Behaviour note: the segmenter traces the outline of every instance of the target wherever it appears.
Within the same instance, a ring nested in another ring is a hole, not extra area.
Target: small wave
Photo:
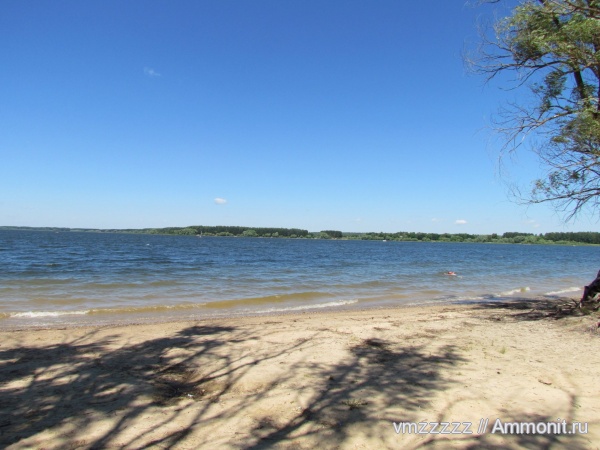
[[[484,296],[459,296],[453,301],[462,302],[475,302],[484,300],[487,298]]]
[[[17,318],[26,319],[70,316],[95,315],[108,315],[131,314],[156,313],[175,310],[185,310],[205,307],[207,303],[198,303],[196,304],[155,305],[149,306],[136,306],[117,308],[97,308],[85,310],[59,311],[35,311],[4,313],[0,313],[0,318]]]
[[[511,296],[515,294],[529,292],[531,288],[527,287],[521,287],[519,288],[518,288],[507,291],[502,292],[498,294],[494,295],[494,297],[500,297]]]
[[[74,315],[85,315],[89,313],[89,311],[28,311],[30,312],[8,313],[8,317],[19,318],[33,318],[50,317],[54,317]]]
[[[568,293],[577,292],[582,291],[582,288],[578,287],[572,287],[561,290],[550,292],[543,294],[546,296],[556,296]]]
[[[291,302],[301,302],[314,301],[328,296],[328,294],[313,292],[301,292],[297,293],[255,298],[247,298],[212,302],[145,305],[136,305],[108,308],[92,308],[85,310],[57,311],[34,311],[7,313],[5,318],[19,318],[23,319],[44,318],[67,316],[79,316],[84,315],[97,316],[129,314],[157,314],[168,312],[214,309],[228,309],[235,310],[240,308]],[[280,309],[287,310],[317,308],[332,306],[340,306],[348,303],[335,301],[328,303],[319,303]]]
[[[344,306],[354,304],[359,301],[355,299],[353,300],[337,301],[318,304],[307,305],[291,307],[281,308],[268,308],[270,309],[255,311],[259,313],[289,312],[316,309]]]

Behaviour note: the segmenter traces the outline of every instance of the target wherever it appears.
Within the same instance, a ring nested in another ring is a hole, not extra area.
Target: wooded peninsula
[[[354,240],[403,241],[428,242],[462,242],[485,243],[538,244],[587,245],[600,245],[600,232],[553,232],[542,234],[515,232],[506,232],[502,234],[471,234],[463,233],[451,234],[447,233],[401,232],[390,233],[386,232],[345,232],[334,230],[325,230],[317,232],[294,228],[275,228],[232,226],[196,226],[134,229],[103,229],[81,228],[48,227],[0,226],[0,230],[19,230],[65,232],[91,232],[175,235],[207,237],[213,236],[226,237],[286,238],[299,239],[331,239]]]

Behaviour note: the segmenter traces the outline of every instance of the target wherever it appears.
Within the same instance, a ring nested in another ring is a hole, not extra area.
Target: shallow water
[[[600,248],[596,247],[324,240],[197,237],[98,233],[13,231],[2,230],[0,238],[0,327],[46,326],[55,324],[114,323],[129,320],[188,318],[331,308],[378,306],[454,301],[493,300],[517,297],[579,296],[583,285],[591,281],[600,267]],[[445,271],[454,271],[458,276],[446,276]]]

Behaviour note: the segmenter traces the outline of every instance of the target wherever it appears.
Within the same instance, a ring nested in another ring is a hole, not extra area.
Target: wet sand
[[[556,318],[549,316],[553,301],[529,301],[294,314],[153,324],[0,332],[0,447],[13,449],[120,448],[220,449],[253,448],[311,449],[400,448],[552,448],[591,449],[600,447],[600,391],[596,382],[600,361],[600,339],[593,316]],[[587,423],[587,434],[501,434],[494,424],[510,422],[564,423],[568,432],[573,421]],[[435,429],[439,434],[402,433],[400,422],[461,423]],[[484,433],[481,419],[489,419]]]

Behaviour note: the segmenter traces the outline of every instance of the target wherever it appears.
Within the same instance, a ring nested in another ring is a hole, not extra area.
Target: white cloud
[[[431,221],[432,222],[436,223],[441,221],[440,220],[439,218],[432,218]]]
[[[148,67],[144,67],[143,72],[144,70],[144,74],[150,77],[159,77],[162,75],[153,69]]]
[[[214,203],[218,205],[222,205],[227,203],[227,201],[226,199],[217,197],[217,198],[214,199]]]
[[[463,219],[459,219],[455,221],[455,225],[456,224],[460,225],[467,224],[467,221]]]

